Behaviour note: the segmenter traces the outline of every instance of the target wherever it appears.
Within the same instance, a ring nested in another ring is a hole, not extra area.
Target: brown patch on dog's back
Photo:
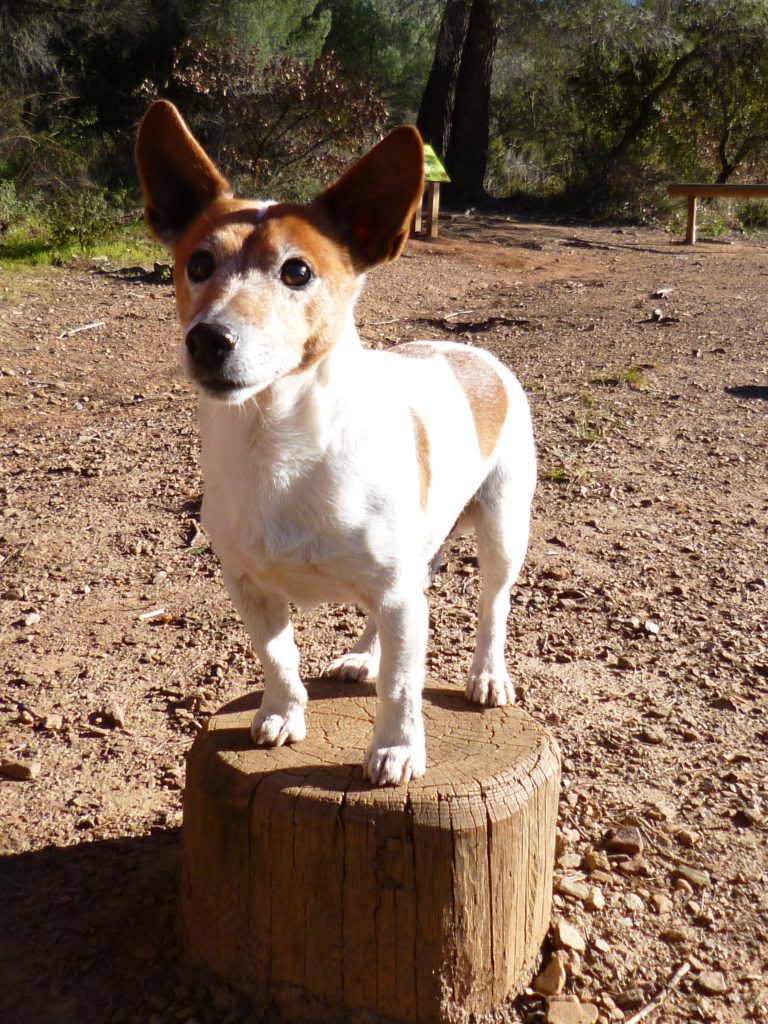
[[[420,506],[423,511],[427,509],[429,490],[431,481],[430,448],[428,435],[423,421],[414,409],[410,409],[414,430],[420,486]]]
[[[492,365],[480,356],[469,350],[463,351],[458,348],[449,348],[441,353],[451,368],[467,397],[474,420],[480,451],[483,458],[487,458],[493,451],[504,424],[508,405],[507,393],[501,378]]]

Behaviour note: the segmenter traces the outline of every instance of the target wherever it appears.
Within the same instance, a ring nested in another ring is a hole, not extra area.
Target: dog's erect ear
[[[166,246],[173,246],[184,231],[211,201],[220,196],[230,195],[229,184],[216,168],[192,134],[174,105],[164,100],[158,100],[148,109],[139,128],[136,147],[136,162],[145,200],[145,219],[152,233]]]
[[[393,131],[334,184],[318,196],[316,201],[328,211],[359,270],[363,271],[396,258],[404,247],[416,207],[421,200],[423,188],[423,146],[418,130],[409,126],[403,126]]]

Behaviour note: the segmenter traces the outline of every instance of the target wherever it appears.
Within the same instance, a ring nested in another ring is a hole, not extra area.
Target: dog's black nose
[[[187,349],[192,360],[198,368],[206,370],[218,370],[223,364],[228,355],[236,348],[238,341],[237,334],[225,324],[200,322],[188,332],[185,340]]]

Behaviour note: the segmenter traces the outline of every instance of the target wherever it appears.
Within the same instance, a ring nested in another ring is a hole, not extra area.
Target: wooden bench
[[[677,183],[668,185],[668,193],[670,197],[687,197],[687,209],[688,215],[685,242],[690,245],[696,242],[696,218],[698,198],[739,198],[768,199],[768,184],[736,184]]]

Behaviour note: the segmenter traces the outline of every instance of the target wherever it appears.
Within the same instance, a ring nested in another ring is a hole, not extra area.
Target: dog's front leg
[[[367,749],[363,763],[364,774],[375,784],[400,784],[424,774],[426,767],[425,739],[421,707],[424,678],[428,627],[428,613],[426,597],[418,587],[406,597],[391,597],[379,604],[373,612],[378,629],[381,648],[381,658],[377,683],[378,704],[372,741]]]
[[[293,637],[288,603],[280,597],[260,591],[242,574],[232,573],[223,566],[223,575],[231,597],[242,618],[264,672],[264,697],[251,725],[251,737],[256,744],[274,746],[301,741],[306,735],[304,709],[308,696],[299,676],[299,655]]]

